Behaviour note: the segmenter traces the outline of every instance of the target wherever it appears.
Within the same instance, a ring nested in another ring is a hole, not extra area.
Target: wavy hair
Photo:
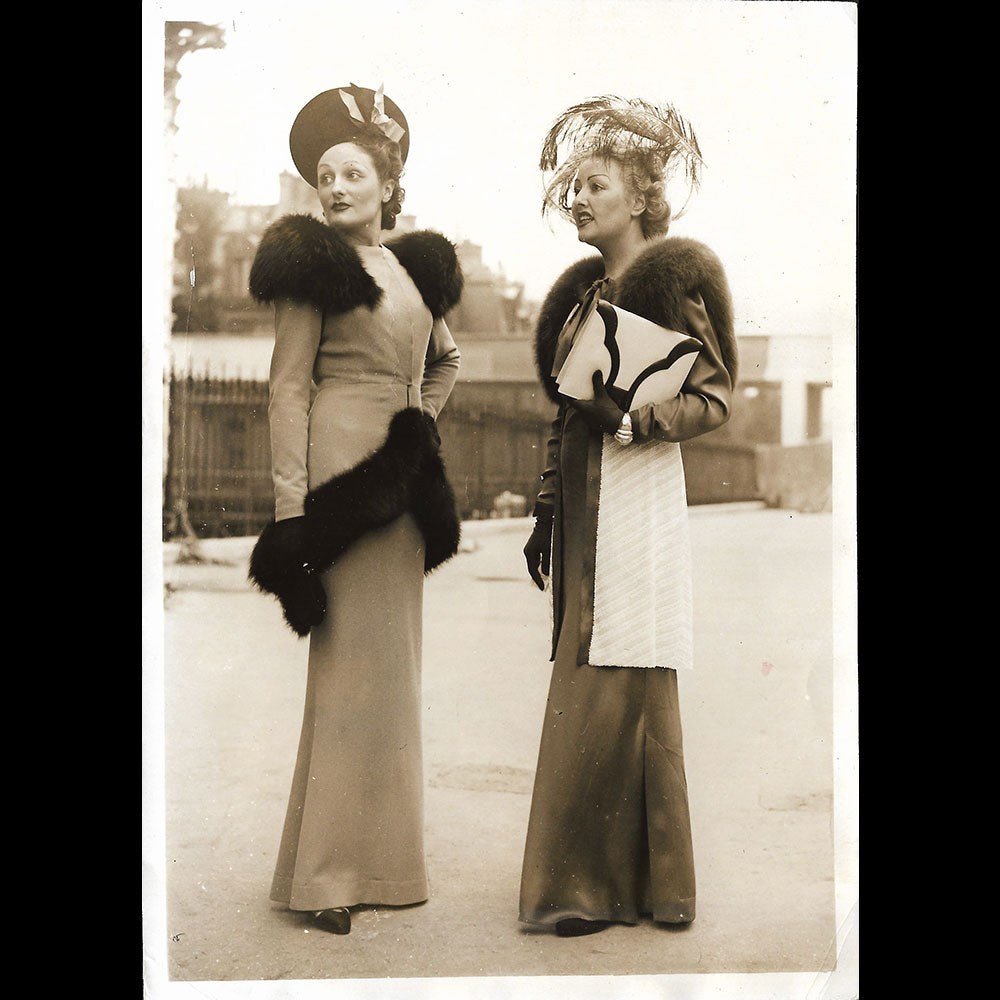
[[[385,136],[377,127],[360,125],[358,129],[342,141],[351,142],[363,149],[370,155],[379,178],[380,182],[393,181],[393,191],[389,201],[383,204],[381,225],[383,230],[391,230],[395,228],[396,218],[401,212],[405,192],[400,183],[403,170],[403,163],[399,144]]]
[[[667,233],[671,220],[671,208],[666,191],[666,178],[661,158],[655,152],[640,152],[620,161],[625,178],[635,192],[644,196],[646,208],[640,218],[643,236],[647,239]]]

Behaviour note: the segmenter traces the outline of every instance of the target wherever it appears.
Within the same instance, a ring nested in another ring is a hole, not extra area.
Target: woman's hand
[[[440,435],[435,418],[428,412],[425,409],[422,414],[425,425],[428,430],[430,439],[434,446],[435,452],[440,452],[441,448],[441,440]]]
[[[286,621],[297,634],[304,637],[308,634],[313,626],[320,624],[327,612],[327,599],[325,591],[316,572],[310,568],[305,568],[301,571],[289,577],[286,587],[279,598]]]
[[[523,549],[529,575],[538,588],[544,591],[545,585],[542,576],[548,576],[550,572],[553,515],[550,511],[536,514],[534,529]]]
[[[315,568],[310,565],[308,535],[305,516],[299,516],[275,522],[271,527],[274,554],[272,558],[277,560],[280,567],[280,584],[275,588],[286,619],[292,629],[300,636],[306,636],[314,625],[318,625],[324,618],[327,608],[327,597]]]
[[[302,569],[307,563],[308,541],[309,536],[305,517],[301,515],[276,521],[271,528],[271,543],[275,552],[280,557],[285,569]]]
[[[591,426],[613,435],[618,428],[624,413],[606,392],[602,374],[599,370],[593,373],[592,379],[594,390],[594,400],[580,400],[564,397],[567,403],[579,411]]]

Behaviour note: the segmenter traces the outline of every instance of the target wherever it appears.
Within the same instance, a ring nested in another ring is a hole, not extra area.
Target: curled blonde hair
[[[602,151],[594,157],[604,162],[613,162],[619,165],[625,185],[634,193],[641,195],[645,202],[645,208],[639,219],[644,239],[667,234],[672,217],[671,206],[666,194],[667,182],[661,161],[654,153],[646,152],[624,156]],[[572,220],[571,198],[572,178],[568,170],[558,185],[551,185],[546,193],[543,213],[553,209],[567,219]],[[572,174],[575,174],[577,163],[589,158],[586,152],[582,150],[574,159]]]
[[[667,234],[672,217],[671,207],[666,194],[666,182],[662,161],[655,153],[644,152],[631,156],[628,161],[620,161],[624,175],[635,192],[644,196],[646,208],[640,218],[643,235],[646,239]]]

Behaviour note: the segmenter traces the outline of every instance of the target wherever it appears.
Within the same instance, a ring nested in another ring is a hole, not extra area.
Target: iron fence
[[[270,470],[270,447],[267,417],[268,387],[265,381],[232,380],[171,374],[168,378],[168,433],[164,496],[164,537],[193,533],[201,538],[257,534],[273,514],[273,492]],[[490,517],[497,497],[505,493],[524,497],[527,505],[537,489],[545,453],[549,422],[537,414],[502,413],[462,404],[448,406],[438,423],[447,468],[462,519]]]
[[[268,390],[266,381],[193,376],[167,375],[168,421],[167,460],[164,481],[164,537],[219,537],[258,534],[273,515],[273,504],[267,412]],[[439,420],[443,454],[463,520],[494,516],[497,498],[507,495],[507,513],[530,513],[545,458],[550,420],[539,412],[525,412],[499,401],[495,394],[478,400],[473,392],[456,393]],[[750,445],[693,440],[683,445],[689,504],[700,504],[759,498],[756,449]]]

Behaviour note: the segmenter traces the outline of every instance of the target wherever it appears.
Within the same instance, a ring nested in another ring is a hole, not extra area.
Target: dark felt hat
[[[375,127],[399,144],[402,161],[406,161],[410,139],[408,125],[400,109],[392,100],[373,90],[352,84],[322,92],[309,101],[297,115],[290,132],[289,141],[292,158],[300,174],[313,188],[317,182],[316,171],[320,156],[333,145],[349,141],[363,131]]]

